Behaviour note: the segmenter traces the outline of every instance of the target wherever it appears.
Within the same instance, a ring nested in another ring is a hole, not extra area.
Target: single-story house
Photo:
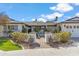
[[[28,31],[32,32],[36,31],[34,30],[39,28],[40,30],[44,30],[44,32],[47,28],[48,29],[52,31],[57,27],[57,23],[53,22],[39,22],[36,21],[32,22],[27,22],[25,23],[27,27],[28,29]],[[27,26],[27,25],[28,25],[29,26]]]
[[[61,29],[61,31],[68,32],[72,33],[71,34],[71,37],[79,37],[79,17],[75,17],[71,18],[65,21],[60,23]]]
[[[0,34],[1,38],[3,36],[7,37],[5,36],[8,36],[8,33],[10,30],[16,32],[22,32],[23,26],[27,28],[28,30],[28,32],[35,32],[35,27],[36,29],[39,28],[41,30],[46,30],[47,28],[51,30],[54,30],[56,27],[56,23],[52,22],[45,22],[47,23],[43,22],[19,22],[14,20],[10,18],[9,21],[10,22],[3,25],[4,24],[0,24]]]
[[[21,22],[15,21],[11,19],[10,18],[10,22],[5,25],[1,24],[0,25],[0,36],[7,36],[8,32],[10,29],[15,32],[22,32],[23,26],[25,26],[28,30],[28,32],[34,32],[36,28],[40,28],[38,29],[43,30],[50,29],[50,31],[55,30],[55,29],[58,25],[61,26],[61,31],[66,32],[71,32],[72,36],[71,34],[71,37],[79,37],[79,17],[74,17],[72,18],[71,18],[65,21],[59,23],[53,22],[36,22],[38,21],[30,22]]]
[[[8,33],[10,30],[16,32],[21,32],[22,30],[22,26],[24,26],[24,23],[15,21],[14,20],[10,20],[10,22],[3,25],[4,24],[0,24],[0,37],[5,36],[5,37],[8,36]]]

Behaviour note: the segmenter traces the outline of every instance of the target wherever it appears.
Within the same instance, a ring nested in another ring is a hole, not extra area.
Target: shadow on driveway
[[[79,42],[79,37],[73,37],[70,39],[76,41],[74,42]]]

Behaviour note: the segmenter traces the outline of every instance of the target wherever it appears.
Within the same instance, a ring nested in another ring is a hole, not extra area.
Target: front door
[[[39,30],[41,31],[37,32],[37,38],[40,38],[45,36],[45,34],[44,30]]]

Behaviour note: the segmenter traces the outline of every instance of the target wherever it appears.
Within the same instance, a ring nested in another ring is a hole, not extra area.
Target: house
[[[75,17],[71,18],[65,21],[60,23],[61,27],[61,31],[68,32],[72,33],[71,34],[71,37],[79,37],[79,17]]]
[[[24,26],[24,23],[15,21],[11,19],[8,21],[10,22],[5,24],[7,25],[3,24],[5,25],[1,24],[0,25],[0,37],[5,36],[5,37],[8,36],[8,32],[11,31],[18,32],[22,32],[22,26]]]
[[[35,21],[37,22],[27,22],[25,23],[28,28],[28,32],[35,32],[36,30],[37,29],[45,31],[46,29],[50,29],[48,30],[52,31],[56,28],[57,24],[58,23],[52,22],[41,22]]]
[[[26,23],[22,22],[19,22],[14,20],[10,18],[9,19],[9,23],[3,24],[5,25],[1,24],[0,25],[0,34],[1,38],[3,36],[7,37],[5,36],[8,36],[8,32],[10,31],[17,32],[22,32],[23,28],[23,26],[27,28],[28,30],[28,32],[35,32],[35,29],[36,31],[39,27],[40,32],[42,30],[46,31],[44,30],[49,29],[51,31],[55,29],[56,27],[56,23],[52,22],[24,22]]]

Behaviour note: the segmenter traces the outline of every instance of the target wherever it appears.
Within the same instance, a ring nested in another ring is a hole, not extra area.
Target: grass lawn
[[[17,50],[21,50],[23,48],[17,44],[12,43],[10,40],[11,39],[0,37],[0,50],[6,51]]]

